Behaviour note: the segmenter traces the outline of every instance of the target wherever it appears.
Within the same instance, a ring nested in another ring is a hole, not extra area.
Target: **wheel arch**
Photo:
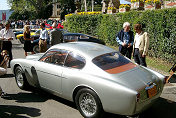
[[[72,98],[75,103],[75,97],[79,90],[86,88],[91,90],[96,93],[99,99],[100,99],[100,103],[101,101],[101,100],[97,92],[91,87],[85,85],[81,85],[76,87],[75,88],[73,92],[72,97]],[[102,104],[103,103],[101,103],[101,104]]]
[[[19,66],[23,69],[21,65],[19,64],[15,64],[13,68],[13,72],[15,75],[15,69]]]

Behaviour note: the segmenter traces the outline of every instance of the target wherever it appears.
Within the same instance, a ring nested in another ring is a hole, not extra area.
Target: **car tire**
[[[23,69],[19,66],[18,65],[15,69],[15,79],[18,87],[23,90],[27,90],[29,87],[29,83],[28,83],[25,75]]]
[[[79,90],[75,97],[75,101],[77,108],[84,118],[102,118],[104,114],[104,110],[103,110],[101,102],[98,96],[93,90],[86,88]]]
[[[34,45],[33,48],[33,52],[35,53],[39,53],[39,45]]]
[[[22,44],[24,44],[24,38],[23,37],[19,37],[21,38],[19,39]]]

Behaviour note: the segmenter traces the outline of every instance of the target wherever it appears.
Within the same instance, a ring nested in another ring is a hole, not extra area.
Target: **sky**
[[[7,4],[7,0],[0,0],[0,10],[5,10],[10,9],[9,5]]]

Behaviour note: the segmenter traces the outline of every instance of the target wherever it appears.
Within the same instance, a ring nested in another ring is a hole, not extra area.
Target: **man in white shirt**
[[[15,39],[15,36],[12,30],[11,28],[10,30],[10,22],[7,21],[5,24],[5,28],[1,30],[0,36],[0,40],[4,41],[3,42],[2,46],[2,50],[7,50],[9,53],[9,59],[10,57],[9,61],[9,65],[10,67],[10,62],[12,59],[12,44],[11,40]]]
[[[149,44],[149,37],[147,32],[143,32],[142,29],[142,25],[140,24],[135,24],[134,28],[136,32],[136,34],[134,39],[133,52],[134,59],[137,64],[138,62],[138,64],[146,67],[147,66],[146,61],[146,56],[148,52]]]
[[[40,25],[41,29],[40,35],[39,46],[39,52],[46,52],[47,48],[47,41],[49,37],[48,34],[48,32],[45,28],[45,23],[41,23]]]

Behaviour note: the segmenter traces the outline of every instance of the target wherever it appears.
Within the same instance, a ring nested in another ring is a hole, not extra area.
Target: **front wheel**
[[[76,93],[75,101],[77,108],[84,117],[85,118],[102,118],[104,114],[104,113],[101,102],[99,98],[95,92],[90,89],[86,88],[79,90],[77,94]]]
[[[17,85],[20,89],[25,90],[29,87],[29,85],[24,74],[23,69],[19,66],[15,68],[15,77]]]

